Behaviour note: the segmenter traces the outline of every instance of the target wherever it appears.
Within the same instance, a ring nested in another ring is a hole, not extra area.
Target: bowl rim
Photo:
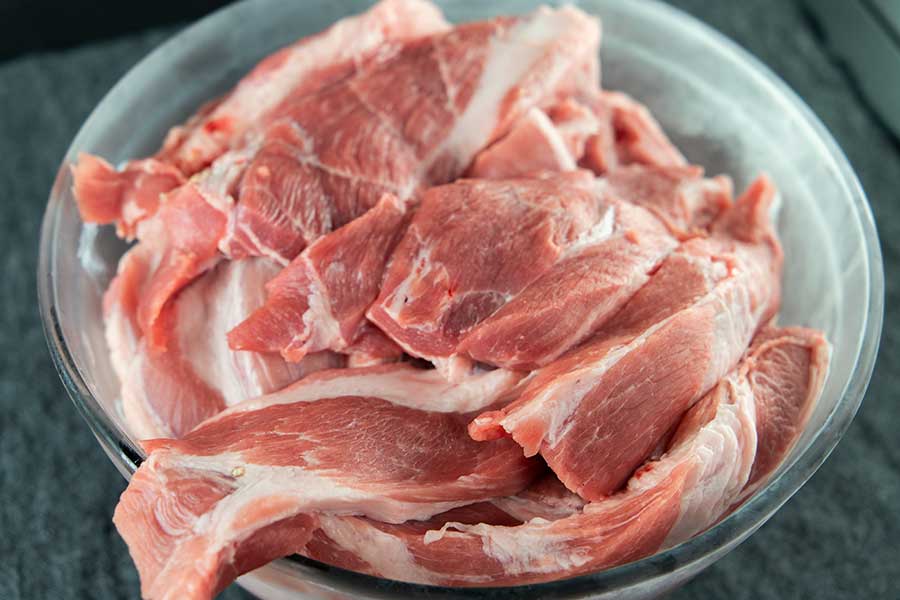
[[[348,592],[362,592],[372,597],[485,597],[506,591],[521,597],[560,598],[625,588],[688,569],[711,554],[724,555],[764,524],[820,467],[846,431],[859,408],[873,371],[882,332],[884,304],[884,277],[881,250],[872,212],[864,191],[848,159],[825,126],[794,91],[758,59],[729,38],[689,14],[656,0],[645,0],[637,4],[642,10],[655,11],[717,46],[732,61],[745,64],[747,73],[787,104],[824,147],[844,185],[863,235],[868,289],[863,334],[853,369],[837,402],[809,443],[764,486],[732,513],[707,530],[674,547],[618,567],[549,582],[515,586],[459,588],[414,584],[345,570],[297,555],[277,560],[271,563],[279,571],[301,575],[304,579]],[[214,27],[232,11],[246,10],[253,0],[245,0],[217,10],[173,35],[133,66],[98,103],[79,130],[68,150],[53,185],[41,228],[37,280],[39,307],[46,342],[56,369],[70,398],[115,466],[127,480],[143,459],[143,452],[108,415],[90,389],[67,346],[57,307],[57,290],[54,284],[58,249],[55,243],[60,225],[63,195],[69,161],[102,106],[130,83],[149,62],[164,60],[187,38],[203,28]]]

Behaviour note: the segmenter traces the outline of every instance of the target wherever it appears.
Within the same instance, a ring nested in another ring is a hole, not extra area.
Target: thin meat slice
[[[511,180],[461,180],[453,184],[429,189],[390,261],[379,296],[368,312],[368,318],[411,354],[434,362],[443,368],[457,355],[457,346],[465,334],[553,266],[567,248],[594,228],[608,229],[609,223],[592,178],[586,171],[552,177]]]
[[[464,415],[414,410],[371,396],[323,397],[319,400],[277,404],[225,413],[193,430],[181,440],[156,440],[145,443],[150,455],[136,472],[117,507],[113,521],[128,544],[141,576],[144,598],[210,598],[242,571],[236,556],[256,566],[292,551],[269,537],[279,532],[273,525],[305,515],[361,515],[391,523],[425,519],[452,508],[518,492],[537,474],[538,464],[523,457],[516,445],[506,440],[481,445],[466,436]],[[297,547],[304,542],[298,531]]]
[[[694,166],[653,166],[633,165],[618,168],[604,178],[606,195],[641,206],[651,211],[667,225],[675,236],[685,238],[694,235],[706,228],[732,204],[732,181],[726,176],[717,176],[710,179],[704,178],[702,168]]]
[[[576,162],[566,145],[564,140],[545,113],[534,107],[521,119],[517,122],[506,136],[479,154],[469,171],[469,176],[477,178],[495,179],[516,178],[544,171],[562,172],[576,170]]]
[[[571,348],[583,341],[604,324],[650,278],[650,274],[678,244],[659,220],[645,209],[623,202],[611,203],[614,219],[610,234],[563,259],[466,335],[458,346],[458,351],[480,362],[515,370],[532,370],[550,363]]]
[[[711,237],[691,240],[669,258],[608,327],[583,345],[542,370],[514,403],[501,410],[480,415],[469,427],[476,439],[489,439],[508,434],[523,446],[527,456],[539,452],[569,490],[594,501],[615,491],[626,481],[630,473],[652,453],[659,440],[677,423],[683,413],[733,367],[757,330],[776,313],[780,298],[781,249],[769,219],[769,209],[776,190],[767,177],[760,177],[715,225]]]
[[[313,401],[324,397],[363,396],[371,395],[394,404],[424,411],[465,414],[481,410],[486,407],[508,403],[518,392],[517,385],[523,378],[523,374],[502,370],[482,371],[474,374],[459,382],[447,382],[436,370],[417,368],[407,363],[394,363],[369,367],[326,370],[313,374],[278,392],[243,402],[231,408],[228,414],[233,414],[239,411],[250,411],[278,404],[288,404],[304,401]]]
[[[351,70],[369,54],[377,51],[386,43],[445,31],[450,27],[437,8],[429,2],[421,0],[383,0],[364,13],[342,19],[321,33],[302,39],[265,58],[220,101],[207,107],[185,124],[171,129],[157,157],[175,166],[188,175],[198,172],[240,141],[244,134],[265,120],[285,98],[301,89],[321,86]]]
[[[803,429],[804,413],[820,394],[829,358],[829,346],[820,332],[803,329],[764,329],[744,360],[686,414],[665,454],[637,470],[620,493],[601,499],[556,518],[536,518],[517,525],[460,521],[423,534],[416,528],[390,527],[360,518],[329,519],[323,522],[330,545],[326,560],[343,567],[398,580],[437,585],[470,586],[492,586],[534,583],[594,572],[643,558],[680,543],[716,523],[741,496],[763,454],[767,473],[784,458],[786,450],[782,444],[773,455],[764,450],[764,437]],[[391,560],[370,551],[374,543],[398,560]],[[761,420],[771,412],[789,417],[787,421]],[[311,542],[306,549],[318,557],[323,545]]]
[[[555,10],[542,8],[522,18],[504,18],[461,25],[450,31],[405,43],[391,57],[370,63],[351,77],[313,92],[289,97],[273,114],[260,150],[244,177],[234,220],[222,247],[229,256],[266,255],[287,262],[316,239],[360,216],[388,192],[407,202],[421,188],[452,181],[463,173],[478,152],[502,135],[532,107],[552,102],[556,97],[593,84],[587,64],[596,66],[599,23],[575,8],[565,7]]]
[[[588,139],[597,134],[600,128],[600,122],[590,108],[572,98],[567,98],[549,109],[548,114],[555,128],[572,157],[578,160],[584,155]]]
[[[378,295],[386,262],[402,232],[405,215],[404,205],[394,195],[386,194],[377,205],[359,218],[314,242],[265,286],[269,296],[265,303],[228,333],[228,341],[231,349],[261,352],[279,352],[287,360],[298,361],[311,352],[326,350],[340,351],[353,344],[365,322],[365,311]]]
[[[143,248],[138,246],[124,257],[118,273],[105,297],[106,335],[120,380],[123,412],[130,429],[137,438],[178,437],[231,404],[280,389],[314,371],[342,366],[343,358],[330,353],[315,353],[299,364],[286,363],[279,355],[230,351],[225,340],[226,331],[263,302],[263,283],[278,272],[279,266],[266,258],[221,264],[188,287],[164,310],[163,323],[172,340],[166,352],[155,351],[140,337],[134,316],[136,295],[145,265],[142,258]]]
[[[580,164],[600,175],[611,172],[621,166],[632,164],[663,167],[686,166],[687,162],[678,149],[673,145],[648,109],[639,102],[620,92],[600,91],[591,106],[598,120],[598,132],[587,140]]]
[[[73,191],[81,217],[84,222],[100,224],[116,223],[118,236],[129,240],[135,237],[138,223],[156,213],[162,195],[183,184],[185,179],[178,169],[161,161],[150,159],[131,161],[120,171],[101,158],[84,153],[79,155],[77,164],[72,166]]]

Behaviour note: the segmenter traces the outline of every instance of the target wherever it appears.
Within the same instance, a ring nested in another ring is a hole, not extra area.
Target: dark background
[[[40,217],[59,162],[83,119],[118,78],[139,59],[190,21],[223,4],[209,0],[182,0],[178,2],[45,2],[6,0],[0,4],[0,348],[0,600],[43,598],[137,598],[137,578],[124,545],[109,520],[124,482],[101,451],[66,396],[47,354],[37,314],[34,276]],[[677,599],[698,598],[900,598],[900,408],[896,396],[900,379],[897,278],[900,219],[900,145],[868,107],[851,76],[824,41],[811,15],[795,0],[758,0],[739,2],[671,0],[675,4],[722,31],[765,62],[810,104],[844,149],[866,188],[878,223],[884,254],[887,280],[886,321],[878,365],[866,401],[844,440],[813,479],[751,539],[674,595]],[[232,600],[249,597],[232,586],[222,597]]]

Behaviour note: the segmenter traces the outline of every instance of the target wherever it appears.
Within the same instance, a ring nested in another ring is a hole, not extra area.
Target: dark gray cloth
[[[63,52],[27,56],[0,64],[0,345],[0,599],[43,598],[122,598],[138,596],[137,575],[109,517],[125,483],[108,461],[64,393],[46,351],[37,313],[34,275],[40,218],[58,163],[77,128],[104,93],[135,62],[176,29],[169,28]],[[828,126],[848,155],[867,190],[878,221],[887,268],[887,319],[878,366],[865,402],[850,431],[816,476],[749,541],[675,594],[675,598],[897,598],[900,579],[900,407],[894,395],[900,387],[898,253],[900,249],[900,148],[862,104],[846,74],[833,60],[796,4],[779,0],[763,0],[740,3],[679,0],[674,3],[705,20],[758,56],[797,91]],[[234,599],[249,597],[233,586],[222,597]]]

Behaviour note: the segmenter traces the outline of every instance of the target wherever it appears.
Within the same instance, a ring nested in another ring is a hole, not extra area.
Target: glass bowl
[[[781,189],[782,201],[778,224],[787,254],[781,322],[822,328],[835,348],[824,392],[799,443],[763,488],[735,512],[704,533],[672,549],[618,568],[551,583],[511,588],[452,589],[406,584],[348,572],[299,557],[284,558],[241,578],[239,583],[260,597],[477,598],[644,598],[659,595],[682,583],[730,551],[766,521],[814,473],[843,435],[859,406],[872,371],[882,325],[884,275],[876,231],[864,193],[840,148],[804,103],[760,63],[729,40],[694,19],[661,3],[584,0],[575,4],[603,18],[603,79],[605,87],[624,90],[647,104],[691,161],[706,166],[709,173],[731,173],[739,190],[760,171],[768,171]],[[80,151],[94,152],[115,161],[154,153],[168,127],[186,118],[199,104],[225,91],[260,58],[296,38],[318,31],[344,15],[366,9],[365,0],[285,2],[268,0],[238,3],[213,14],[168,41],[130,71],[97,106],[72,143],[52,189],[42,229],[38,279],[41,312],[48,344],[66,389],[113,463],[127,479],[142,457],[117,408],[117,381],[111,367],[101,323],[101,296],[125,247],[110,229],[81,224],[71,193],[70,163]],[[450,21],[464,21],[530,10],[538,1],[440,1]]]

